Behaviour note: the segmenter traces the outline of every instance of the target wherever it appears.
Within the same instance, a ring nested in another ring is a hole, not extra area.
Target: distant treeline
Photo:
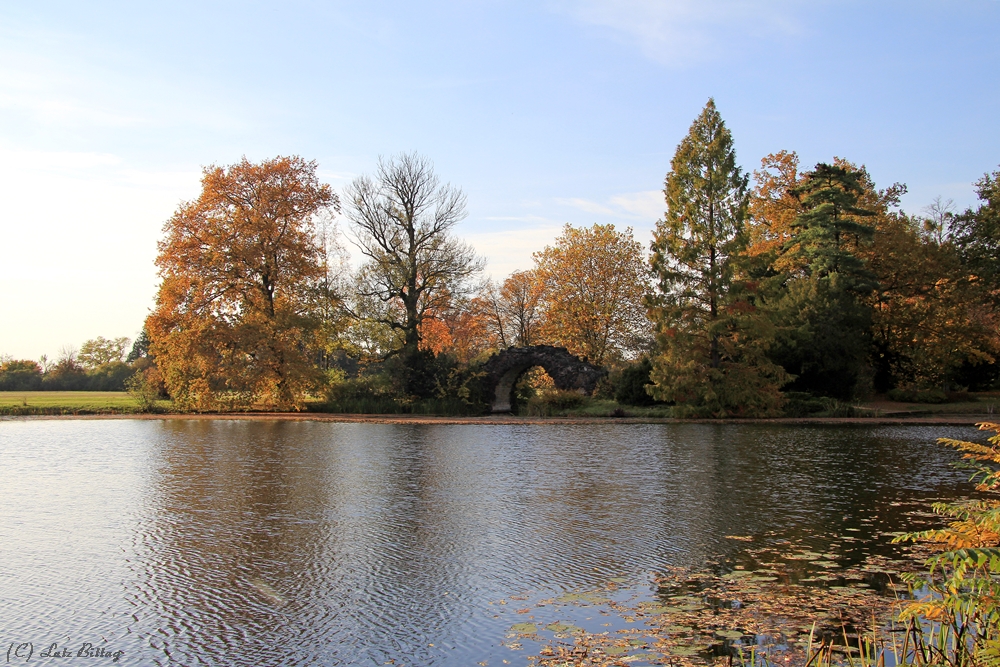
[[[0,357],[0,391],[126,391],[126,382],[147,362],[142,360],[142,341],[138,339],[132,351],[126,359],[125,351],[130,341],[126,338],[107,339],[100,337],[85,342],[78,351],[72,348],[64,349],[57,361],[51,362],[44,356],[38,361]]]

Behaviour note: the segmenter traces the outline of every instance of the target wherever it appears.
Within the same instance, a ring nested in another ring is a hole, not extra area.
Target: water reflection
[[[954,453],[932,444],[938,436],[976,437],[972,428],[880,427],[833,428],[719,424],[458,426],[168,420],[133,422],[9,422],[0,424],[0,453],[6,470],[0,486],[0,624],[10,641],[97,643],[125,651],[132,664],[221,664],[244,665],[376,664],[449,665],[512,657],[499,643],[512,621],[512,610],[495,603],[519,592],[533,598],[592,587],[616,576],[629,586],[648,589],[650,572],[671,565],[698,566],[740,558],[741,545],[725,536],[752,536],[757,544],[791,539],[837,547],[846,559],[859,561],[872,546],[871,535],[900,527],[902,507],[915,499],[952,496],[967,489],[966,474],[948,467]]]

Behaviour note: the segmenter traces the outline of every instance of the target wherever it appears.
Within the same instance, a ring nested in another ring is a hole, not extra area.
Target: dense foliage
[[[995,665],[1000,663],[1000,503],[994,494],[1000,487],[1000,424],[982,422],[980,429],[994,432],[987,445],[944,438],[939,441],[963,452],[963,458],[977,465],[978,490],[988,494],[986,499],[957,504],[934,504],[935,512],[952,520],[945,528],[904,535],[896,539],[926,542],[939,547],[940,551],[927,561],[929,573],[906,576],[911,586],[921,597],[906,606],[900,618],[917,620],[912,664],[960,666],[967,665]]]
[[[316,216],[337,207],[339,201],[329,186],[318,182],[315,162],[281,157],[255,164],[245,160],[229,167],[206,167],[199,199],[182,205],[165,226],[157,260],[162,280],[155,309],[146,322],[150,346],[167,389],[179,407],[194,409],[244,408],[258,405],[286,409],[299,406],[319,377],[309,350],[318,346],[314,336],[319,327],[326,269],[316,230]]]
[[[658,330],[658,353],[653,362],[651,394],[657,399],[678,403],[678,414],[694,416],[769,416],[778,414],[782,400],[778,390],[787,380],[786,372],[767,357],[772,328],[756,306],[756,285],[747,279],[741,263],[747,243],[746,224],[748,200],[748,178],[737,165],[731,136],[711,99],[677,149],[664,185],[667,210],[653,237],[651,265],[658,279],[658,291],[648,299],[650,315]]]
[[[128,380],[136,371],[136,365],[121,361],[129,339],[122,338],[111,341],[99,337],[85,342],[78,353],[75,349],[65,349],[56,363],[50,363],[44,356],[41,364],[32,360],[21,360],[0,357],[0,391],[124,391]],[[92,352],[107,347],[108,342],[114,344],[99,355]]]

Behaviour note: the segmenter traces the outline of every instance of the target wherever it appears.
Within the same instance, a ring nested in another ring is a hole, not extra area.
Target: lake
[[[421,665],[526,664],[525,653],[500,644],[519,617],[514,607],[568,592],[587,591],[612,579],[634,596],[651,595],[653,574],[674,566],[725,569],[740,561],[747,540],[759,545],[791,540],[826,550],[832,537],[852,530],[851,547],[841,547],[845,561],[856,561],[887,543],[883,534],[906,527],[905,512],[928,500],[968,494],[968,472],[950,467],[957,453],[934,443],[941,436],[984,441],[974,427],[749,425],[743,424],[447,425],[172,419],[168,420],[0,421],[0,638],[4,648],[42,664],[80,664],[41,654],[90,647],[92,664],[157,665]]]

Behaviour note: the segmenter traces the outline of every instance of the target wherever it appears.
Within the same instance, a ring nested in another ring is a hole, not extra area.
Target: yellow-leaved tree
[[[299,408],[318,373],[310,358],[320,321],[321,299],[330,297],[324,288],[327,269],[321,239],[317,236],[316,217],[337,210],[338,198],[329,186],[318,181],[315,163],[293,155],[251,164],[247,159],[227,167],[211,166],[204,169],[201,194],[196,200],[182,204],[165,225],[156,263],[162,280],[155,308],[146,321],[151,349],[166,387],[178,408],[197,410],[244,409],[255,406],[282,409]]]
[[[636,356],[649,345],[652,327],[646,317],[643,299],[651,286],[641,244],[634,240],[631,227],[620,233],[613,225],[594,225],[589,228],[575,228],[567,224],[555,244],[535,254],[535,276],[541,286],[542,322],[539,341],[559,345],[597,365],[602,365]]]

